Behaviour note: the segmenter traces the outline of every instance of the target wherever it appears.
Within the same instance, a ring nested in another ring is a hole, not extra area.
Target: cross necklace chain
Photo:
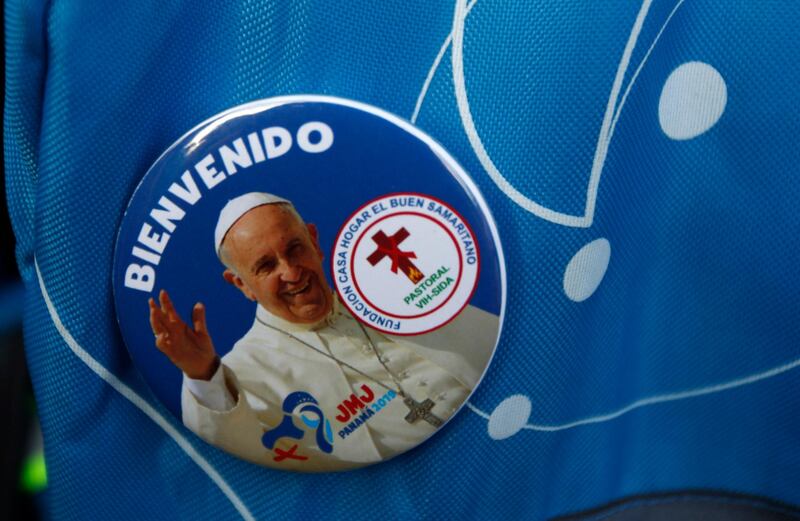
[[[400,382],[383,360],[376,346],[362,324],[356,321],[361,331],[379,362],[383,367],[397,387],[397,389],[392,388],[379,380],[367,374],[348,363],[341,360],[332,354],[328,353],[288,332],[267,323],[257,316],[256,318],[259,323],[292,339],[301,344],[351,370],[385,389],[396,393],[403,398],[403,403],[408,407],[409,413],[404,417],[407,422],[413,424],[422,419],[434,427],[441,427],[445,422],[431,411],[436,403],[428,397],[420,403],[404,391]],[[329,327],[341,335],[341,332],[329,324]]]

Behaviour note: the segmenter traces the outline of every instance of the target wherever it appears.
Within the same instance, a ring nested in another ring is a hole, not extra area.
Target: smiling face
[[[312,324],[322,319],[330,312],[332,305],[332,292],[326,281],[322,266],[323,255],[319,246],[316,227],[312,224],[306,225],[292,208],[285,204],[269,204],[256,207],[244,214],[227,232],[221,247],[221,257],[227,268],[223,274],[226,281],[234,285],[249,299],[257,302],[275,316],[294,323]]]

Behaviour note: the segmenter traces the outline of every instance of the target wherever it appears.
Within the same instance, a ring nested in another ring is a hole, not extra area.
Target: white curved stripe
[[[590,227],[593,221],[598,188],[609,144],[609,132],[624,77],[652,0],[644,0],[632,28],[615,76],[599,135],[587,191],[584,215],[579,216],[562,213],[542,206],[524,195],[508,182],[493,163],[480,138],[472,117],[466,90],[463,66],[463,50],[464,28],[466,15],[465,0],[456,0],[452,33],[452,69],[456,100],[465,132],[476,155],[484,168],[496,185],[513,201],[526,210],[541,218],[560,225],[576,227]]]
[[[466,402],[466,406],[476,414],[487,420],[491,419],[490,418],[490,415],[482,411],[475,406],[470,402]]]
[[[658,32],[631,78],[617,106],[615,115],[611,125],[608,140],[610,142],[612,138],[623,107],[633,86],[654,48],[679,7],[683,4],[685,0],[679,0],[671,12]]]
[[[231,502],[243,519],[250,521],[255,519],[248,509],[224,479],[210,464],[203,456],[199,454],[187,439],[144,399],[112,373],[80,346],[63,324],[51,300],[47,290],[37,261],[34,260],[39,286],[50,316],[56,329],[72,352],[95,373],[139,409],[165,431],[178,445],[211,479]]]
[[[610,143],[610,132],[611,124],[624,77],[629,65],[631,56],[651,4],[652,0],[643,0],[642,5],[635,21],[621,59],[612,87],[600,132],[588,188],[584,216],[586,220],[586,227],[592,226],[599,184]]]
[[[421,109],[421,107],[434,76],[447,49],[450,45],[452,40],[452,31],[447,36],[440,49],[428,73],[415,105],[414,111],[410,119],[411,123],[415,123]],[[467,5],[465,16],[468,15],[474,5],[476,4],[477,0],[473,0]]]
[[[800,367],[800,358],[765,371],[723,383],[673,393],[663,394],[641,399],[612,412],[558,425],[527,424],[522,428],[530,430],[545,432],[552,432],[565,430],[584,425],[600,423],[612,420],[639,408],[652,405],[702,396],[720,392],[756,383]],[[484,419],[488,419],[490,415],[482,411],[470,403],[469,408]]]
[[[452,70],[457,104],[464,129],[470,143],[475,153],[482,165],[496,185],[515,203],[538,216],[549,221],[569,226],[584,226],[584,219],[581,217],[564,214],[545,207],[526,197],[507,181],[494,164],[486,150],[478,134],[472,117],[466,92],[463,65],[463,46],[465,11],[465,0],[456,0],[452,37]]]

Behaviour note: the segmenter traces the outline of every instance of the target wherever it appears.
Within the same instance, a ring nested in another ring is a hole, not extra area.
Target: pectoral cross
[[[444,424],[443,420],[436,416],[431,411],[435,404],[435,402],[428,398],[422,402],[418,402],[408,395],[404,400],[404,403],[411,411],[406,415],[405,420],[410,423],[415,423],[418,419],[423,419],[431,425],[438,428]]]

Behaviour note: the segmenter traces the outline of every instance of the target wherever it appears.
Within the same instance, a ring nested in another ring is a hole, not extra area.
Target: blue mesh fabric
[[[45,438],[51,512],[56,519],[232,518],[246,511],[258,518],[544,518],[586,509],[629,495],[689,488],[730,490],[800,504],[800,337],[799,216],[800,112],[800,7],[782,2],[714,2],[707,0],[637,2],[473,2],[463,25],[463,104],[448,45],[426,91],[426,79],[454,24],[452,3],[325,1],[116,2],[12,0],[6,3],[7,79],[4,126],[8,192],[20,266],[27,285],[25,341]],[[291,475],[250,465],[204,444],[160,407],[132,366],[116,327],[110,282],[114,239],[127,201],[147,168],[183,132],[217,112],[254,99],[297,93],[331,94],[370,103],[412,120],[446,146],[470,173],[491,205],[505,246],[509,285],[505,328],[493,365],[467,408],[428,443],[390,462],[342,475]],[[517,193],[556,214],[583,217],[609,103],[619,116],[600,166],[593,218],[570,224],[519,205],[490,177],[486,157]],[[231,486],[228,494],[141,408],[97,375],[100,365],[154,407]],[[55,312],[81,349],[99,364],[92,369],[70,348],[54,323]],[[602,256],[577,253],[597,238],[610,244],[609,267],[602,277]],[[671,94],[700,104],[665,116],[659,108]],[[465,102],[486,155],[481,161],[464,119]],[[586,300],[569,298],[573,270],[576,265]],[[726,102],[718,119],[709,115],[721,100],[720,77]],[[680,70],[692,72],[682,84],[669,81]],[[48,290],[54,309],[47,309],[40,284]],[[703,133],[675,140],[699,125]]]

